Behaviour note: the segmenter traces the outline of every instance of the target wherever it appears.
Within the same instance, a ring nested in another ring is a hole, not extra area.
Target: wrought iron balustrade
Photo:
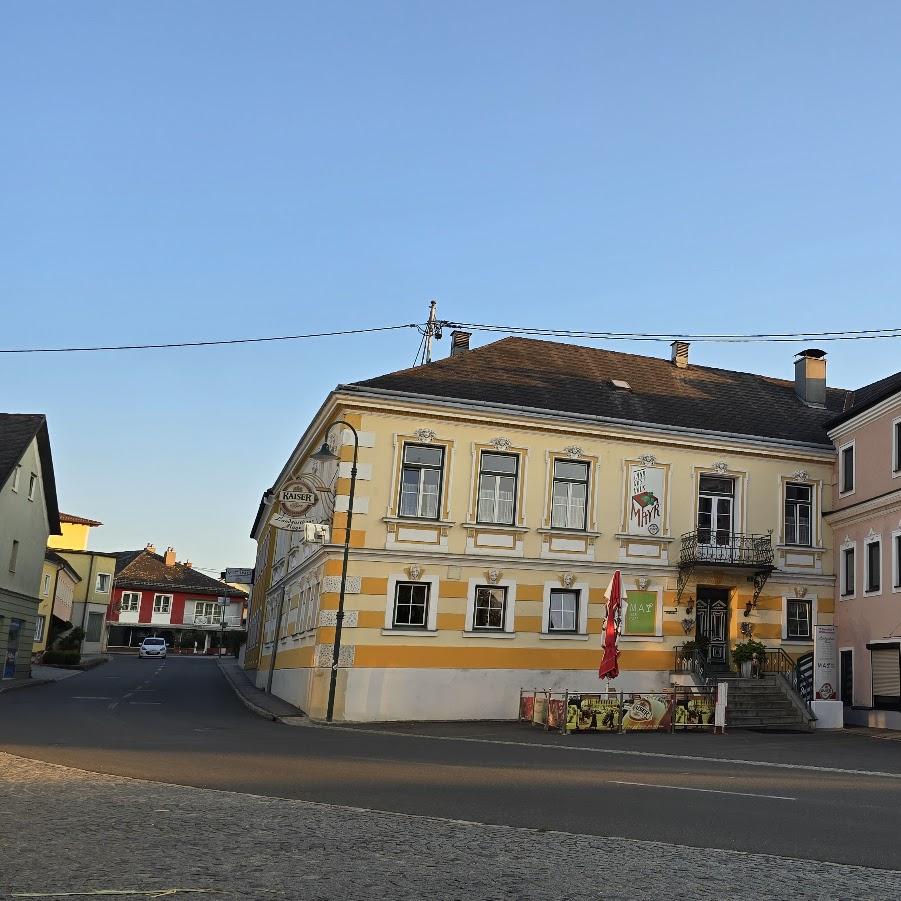
[[[693,566],[714,565],[742,566],[754,568],[774,567],[774,552],[771,535],[747,534],[732,533],[721,530],[701,529],[682,535],[680,564]]]
[[[194,616],[193,621],[194,625],[204,625],[219,628],[223,626],[230,627],[241,625],[241,621],[240,617],[226,617],[207,615],[201,615],[199,614]]]
[[[674,648],[674,670],[680,672],[690,672],[697,676],[707,688],[716,683],[716,674],[710,672],[706,655],[699,648],[687,649],[681,645]]]

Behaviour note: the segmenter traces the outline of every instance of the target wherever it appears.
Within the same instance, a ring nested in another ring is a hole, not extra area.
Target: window
[[[38,616],[36,620],[35,629],[34,642],[43,642],[46,617],[42,616]]]
[[[893,438],[893,474],[901,474],[901,418],[893,422],[892,430]]]
[[[439,514],[443,470],[444,448],[407,444],[404,449],[399,508],[399,516],[428,519],[439,519]]]
[[[139,592],[123,592],[120,601],[120,612],[138,612],[139,610],[141,596]]]
[[[855,591],[855,547],[847,547],[842,550],[842,596],[848,596],[853,595]]]
[[[812,546],[812,486],[794,483],[787,483],[785,490],[785,543],[789,545]]]
[[[577,631],[579,619],[579,590],[561,590],[553,589],[550,594],[550,599],[548,623],[548,632],[553,633],[567,632],[572,634]]]
[[[9,572],[15,573],[19,548],[19,541],[14,539],[12,543],[9,562]]]
[[[475,593],[473,620],[473,630],[501,630],[505,629],[506,614],[507,588],[498,586],[476,586]]]
[[[88,619],[85,636],[85,641],[92,642],[99,642],[101,638],[102,627],[104,615],[103,613],[96,612],[88,614]]]
[[[157,594],[154,596],[153,609],[153,613],[166,614],[171,612],[171,606],[172,596]]]
[[[398,582],[395,587],[394,613],[392,623],[395,628],[427,628],[428,620],[429,593],[430,585],[426,583]]]
[[[96,583],[96,591],[102,593],[108,593],[110,585],[111,575],[106,573],[98,573]]]
[[[195,623],[199,622],[204,623],[221,622],[222,612],[222,606],[215,601],[195,601]],[[270,616],[274,619],[278,611],[278,604],[273,601],[273,610]],[[272,625],[274,629],[274,621]]]
[[[517,487],[518,459],[517,455],[483,452],[480,459],[477,521],[481,523],[492,523],[510,525],[514,524],[515,500]]]
[[[558,460],[554,462],[554,471],[552,501],[552,527],[582,530],[586,528],[589,468],[587,463]]]
[[[840,456],[840,493],[849,493],[854,491],[855,482],[854,463],[854,444],[849,444],[841,449]]]
[[[894,588],[901,588],[901,533],[896,533],[894,536],[893,548],[894,552],[893,569],[894,577],[893,582]]]
[[[811,601],[790,599],[787,604],[786,619],[787,627],[786,632],[788,639],[810,639],[812,634],[811,629]]]
[[[49,595],[50,589],[50,584],[51,578],[49,574],[44,574],[42,579],[42,583],[41,594],[45,597]]]
[[[17,464],[13,471],[11,487],[12,491],[18,492],[19,488],[19,484],[20,476],[21,466]]]
[[[865,590],[868,593],[872,593],[879,592],[881,588],[881,541],[877,539],[866,543]]]
[[[31,473],[30,476],[28,494],[28,499],[33,502],[35,499],[37,489],[38,477],[35,473]]]
[[[698,515],[698,543],[702,545],[731,545],[733,509],[733,502],[735,483],[733,479],[713,476],[701,476],[699,482]]]

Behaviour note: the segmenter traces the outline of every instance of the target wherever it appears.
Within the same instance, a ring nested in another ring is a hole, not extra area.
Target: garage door
[[[901,705],[901,658],[897,647],[871,650],[874,706],[885,706],[896,707]]]

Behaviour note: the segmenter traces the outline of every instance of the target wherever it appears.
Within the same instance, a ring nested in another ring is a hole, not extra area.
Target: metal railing
[[[716,682],[716,675],[710,672],[709,665],[705,654],[698,647],[686,650],[685,646],[677,646],[674,650],[674,670],[681,672],[690,672],[699,678],[705,686],[709,686]]]
[[[227,627],[240,625],[241,621],[240,617],[226,617],[206,615],[195,615],[192,622],[196,625],[202,625],[213,626],[220,628],[223,624]]]
[[[776,674],[782,678],[792,691],[804,705],[808,712],[813,715],[810,695],[805,689],[805,681],[798,663],[781,648],[767,648],[761,668],[761,672]]]
[[[774,563],[774,552],[771,535],[745,534],[731,533],[720,530],[700,529],[681,535],[681,551],[680,564],[685,565],[731,565],[761,568],[772,567]]]

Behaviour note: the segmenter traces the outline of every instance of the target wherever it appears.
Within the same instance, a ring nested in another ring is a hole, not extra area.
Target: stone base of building
[[[334,719],[349,722],[487,720],[516,720],[518,713],[520,689],[578,693],[607,692],[608,683],[598,679],[597,671],[481,669],[477,670],[404,668],[392,669],[356,668],[339,670]],[[315,718],[324,718],[327,700],[329,670],[325,668],[280,668],[273,671],[272,692]],[[670,673],[666,671],[632,671],[622,673],[612,686],[613,690],[629,692],[652,692],[670,689]],[[256,686],[265,689],[268,679],[268,668],[256,670]]]
[[[860,708],[844,707],[844,721],[846,725],[858,726],[896,730],[901,730],[901,711],[866,708]]]

